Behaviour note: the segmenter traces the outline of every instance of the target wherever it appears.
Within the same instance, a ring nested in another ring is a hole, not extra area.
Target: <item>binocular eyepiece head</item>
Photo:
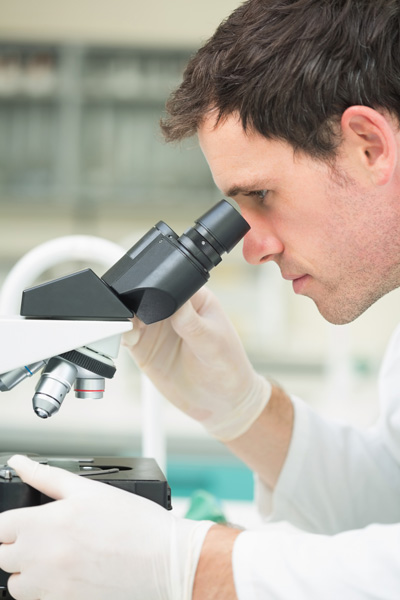
[[[209,280],[209,271],[221,261],[224,252],[230,252],[251,228],[237,210],[223,199],[202,216],[195,221],[195,225],[184,232],[180,237],[167,225],[162,220],[158,223],[125,254],[102,278],[129,309],[145,323],[149,324],[169,317]]]

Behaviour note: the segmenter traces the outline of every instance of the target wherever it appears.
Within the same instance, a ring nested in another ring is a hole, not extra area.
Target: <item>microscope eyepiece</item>
[[[170,316],[186,301],[207,282],[210,270],[220,262],[222,254],[231,250],[251,228],[237,210],[223,199],[202,216],[195,221],[195,226],[188,229],[179,237],[168,225],[161,221],[140,240],[108,271],[103,275],[102,279],[126,306],[146,324],[162,320]]]
[[[222,252],[230,252],[250,229],[248,224],[238,211],[227,202],[222,200],[204,214],[204,215],[197,219],[195,223],[205,229],[209,236],[222,247]]]

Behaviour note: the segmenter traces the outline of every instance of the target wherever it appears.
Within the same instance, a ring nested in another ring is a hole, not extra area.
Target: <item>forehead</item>
[[[216,124],[215,114],[210,113],[198,129],[199,144],[208,163],[217,187],[225,194],[229,196],[229,190],[240,189],[247,191],[266,189],[294,189],[308,185],[312,182],[321,179],[325,181],[330,178],[330,169],[327,163],[315,160],[305,154],[295,153],[292,146],[284,141],[267,139],[258,132],[251,130],[245,132],[239,118],[235,115],[231,115]]]
[[[271,183],[292,171],[294,163],[294,153],[290,145],[280,141],[267,139],[257,132],[244,130],[240,121],[234,114],[216,124],[215,116],[211,115],[203,121],[198,130],[199,144],[212,172],[216,184],[225,194],[227,190],[248,185],[253,189],[256,184],[264,188],[267,183]]]
[[[245,131],[242,126],[240,119],[234,115],[230,115],[217,122],[213,113],[203,120],[198,130],[198,135],[200,146],[207,158],[211,160],[219,159],[223,156],[227,156],[232,160],[243,158],[257,150],[261,150],[266,151],[271,142],[257,132],[251,130]]]

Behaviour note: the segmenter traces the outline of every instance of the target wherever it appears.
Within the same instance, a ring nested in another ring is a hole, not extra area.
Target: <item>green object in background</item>
[[[223,513],[222,508],[217,498],[210,493],[204,490],[197,490],[192,494],[190,506],[185,516],[186,518],[194,520],[208,520],[223,524],[227,523],[227,520]]]
[[[197,489],[205,490],[218,498],[226,500],[245,501],[254,501],[254,481],[252,472],[238,460],[221,461],[213,459],[200,459],[196,457],[170,455],[167,466],[167,478],[172,491],[172,497],[181,497],[190,498]]]

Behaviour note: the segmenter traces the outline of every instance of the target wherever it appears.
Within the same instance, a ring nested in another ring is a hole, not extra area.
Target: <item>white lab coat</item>
[[[297,527],[291,531],[280,531],[268,525],[260,530],[244,532],[238,536],[233,553],[234,578],[239,600],[400,600],[400,328],[398,326],[391,340],[382,365],[379,383],[381,415],[376,426],[366,431],[324,420],[297,398],[293,398],[295,413],[294,431],[287,459],[274,492],[257,481],[256,497],[260,512],[269,522],[286,521]]]

